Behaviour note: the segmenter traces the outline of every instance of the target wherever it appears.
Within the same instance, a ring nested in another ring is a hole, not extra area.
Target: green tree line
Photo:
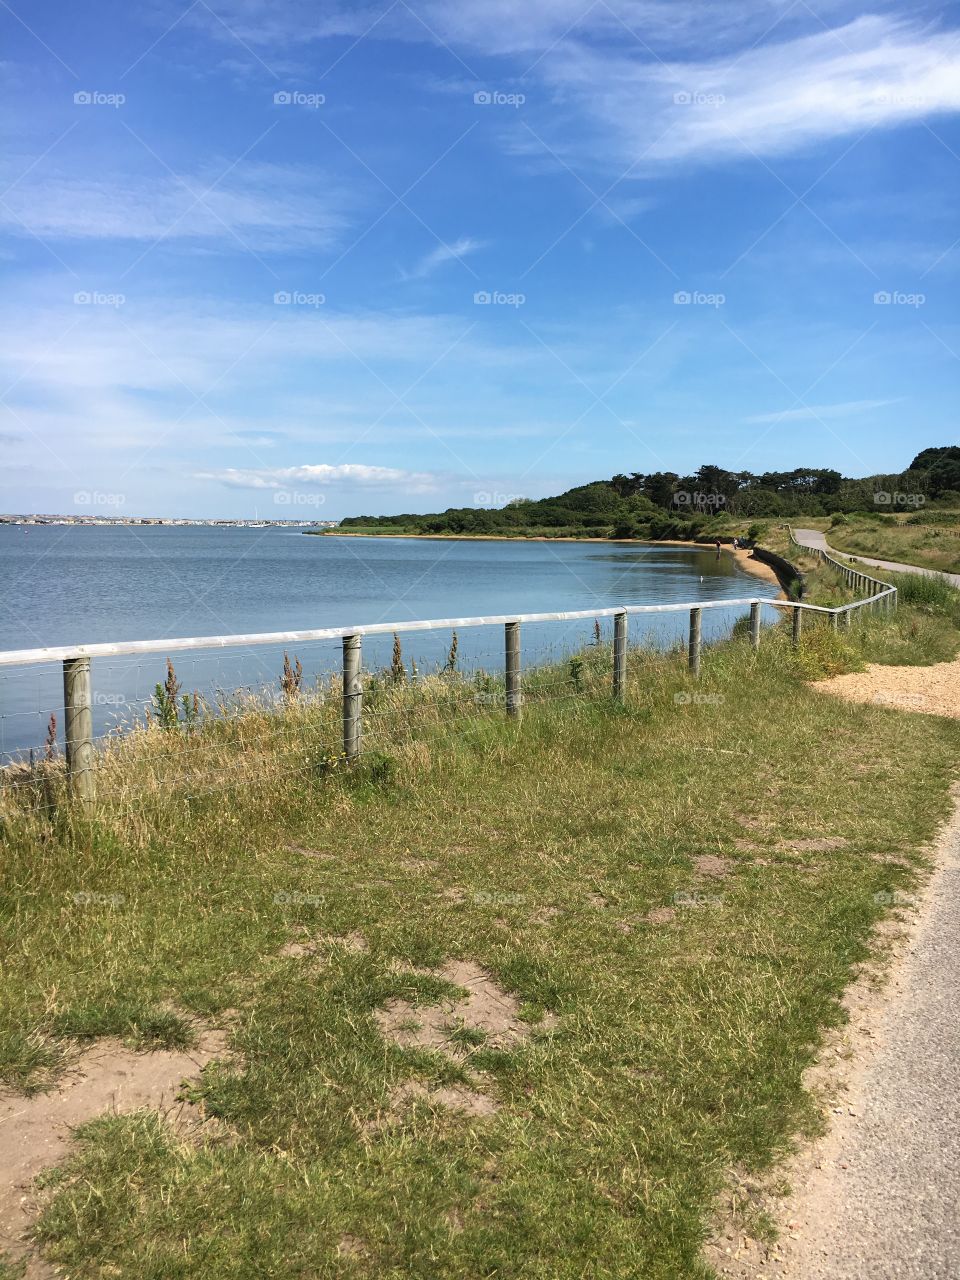
[[[689,475],[667,472],[617,474],[610,479],[577,486],[560,495],[537,500],[517,498],[498,508],[478,506],[451,508],[439,513],[346,517],[340,528],[428,534],[584,536],[665,538],[709,535],[733,520],[830,515],[834,513],[916,511],[927,504],[960,505],[960,446],[923,449],[903,472],[851,478],[829,468],[806,468],[758,474],[706,465]]]

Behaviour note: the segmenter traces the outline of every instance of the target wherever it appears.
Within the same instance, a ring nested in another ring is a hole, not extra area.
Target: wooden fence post
[[[847,609],[839,614],[839,624],[841,629],[849,631],[850,627],[850,610]]]
[[[89,656],[63,660],[64,711],[64,723],[68,787],[71,797],[77,799],[86,814],[90,814],[94,808],[95,793],[91,661]]]
[[[839,628],[839,615],[835,610],[831,615],[831,626],[834,631],[837,631]]]
[[[702,611],[698,606],[690,609],[688,656],[688,670],[696,678],[700,677],[701,650],[701,619]]]
[[[628,616],[626,612],[619,612],[614,615],[613,664],[612,695],[615,700],[622,701],[624,697],[626,682],[626,665],[628,622]]]
[[[759,649],[760,641],[761,605],[759,601],[754,601],[750,607],[750,635],[752,648],[755,650]]]
[[[505,669],[506,711],[508,716],[516,717],[520,716],[522,703],[521,680],[521,646],[519,622],[507,622],[505,626]]]
[[[348,762],[353,762],[359,758],[361,751],[362,719],[361,635],[353,634],[342,638],[343,660],[342,716],[343,724],[343,752]]]
[[[793,611],[792,630],[792,642],[795,647],[799,645],[802,633],[802,612],[800,608],[795,606]]]

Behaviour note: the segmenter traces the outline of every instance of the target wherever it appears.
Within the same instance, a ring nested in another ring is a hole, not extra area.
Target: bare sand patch
[[[871,664],[862,672],[846,674],[815,682],[811,687],[849,700],[909,712],[960,718],[960,659],[926,666],[890,666]]]
[[[435,860],[427,858],[402,858],[399,864],[403,870],[416,874],[422,874],[434,869],[438,865]]]
[[[318,941],[324,945],[338,947],[352,953],[369,953],[370,949],[369,943],[363,935],[356,930],[344,935],[334,935],[322,936]]]
[[[490,1095],[461,1084],[431,1087],[420,1081],[407,1081],[391,1093],[391,1115],[398,1118],[413,1102],[422,1101],[470,1116],[485,1117],[495,1114],[499,1109],[499,1103]]]
[[[439,970],[427,971],[461,989],[462,994],[446,997],[436,1004],[424,1004],[397,998],[390,1001],[373,1015],[382,1034],[401,1047],[434,1050],[459,1063],[466,1064],[476,1044],[508,1051],[529,1039],[534,1027],[519,1017],[520,1002],[497,984],[490,973],[472,961],[450,960]],[[407,1081],[391,1094],[391,1108],[385,1120],[401,1118],[405,1108],[418,1099],[470,1116],[487,1117],[498,1111],[498,1103],[488,1092],[476,1087],[475,1081],[446,1086],[430,1086],[418,1081]],[[546,1013],[536,1029],[552,1028],[558,1023],[554,1016]]]
[[[277,953],[280,958],[306,958],[315,957],[318,953],[319,948],[317,943],[312,942],[290,941],[282,946]]]
[[[753,815],[738,815],[737,820],[740,825],[749,830],[767,830],[768,824],[765,820]]]
[[[693,858],[694,867],[698,874],[713,878],[724,878],[733,870],[735,863],[728,859],[715,855],[710,854],[697,856]]]
[[[343,1235],[338,1242],[337,1251],[341,1257],[357,1260],[369,1258],[370,1251],[367,1245],[357,1237],[350,1235]]]
[[[402,1047],[437,1050],[462,1063],[469,1057],[470,1045],[457,1038],[457,1032],[479,1033],[485,1047],[510,1049],[530,1038],[533,1026],[519,1017],[520,1004],[514,996],[502,989],[485,969],[471,961],[456,960],[447,962],[436,975],[467,993],[445,998],[436,1004],[421,1004],[401,999],[392,999],[374,1015],[382,1033]],[[540,1028],[556,1026],[556,1019],[548,1014],[541,1021]]]
[[[67,1075],[54,1090],[32,1096],[0,1091],[0,1245],[25,1262],[27,1280],[45,1280],[58,1274],[35,1254],[24,1236],[38,1208],[32,1184],[39,1173],[61,1161],[66,1156],[73,1129],[105,1113],[127,1113],[145,1108],[168,1111],[174,1119],[189,1107],[177,1099],[184,1081],[196,1077],[207,1063],[227,1053],[228,1034],[222,1029],[201,1030],[196,1049],[179,1051],[161,1050],[143,1053],[132,1050],[116,1039],[103,1039],[81,1052]]]
[[[826,852],[835,851],[847,847],[848,841],[842,837],[810,837],[787,840],[778,847],[778,851],[783,852],[793,851],[800,852]]]
[[[675,907],[663,906],[651,909],[642,919],[644,923],[659,924],[671,923],[676,918],[676,911]]]

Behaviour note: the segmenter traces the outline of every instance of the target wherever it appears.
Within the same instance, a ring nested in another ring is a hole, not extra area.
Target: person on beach
[[[721,553],[721,544],[718,538],[715,543],[716,551],[716,555],[719,560]]]

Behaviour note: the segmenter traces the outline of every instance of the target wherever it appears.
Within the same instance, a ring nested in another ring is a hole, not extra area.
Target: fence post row
[[[95,800],[95,757],[91,660],[89,656],[63,658],[64,716],[68,792],[88,814],[93,811]],[[349,762],[360,757],[362,741],[361,635],[353,633],[343,636],[343,754]],[[522,705],[520,621],[505,623],[505,696],[507,716],[519,717]],[[882,589],[885,593],[869,603],[871,611],[890,615],[900,603],[896,589],[836,560],[817,548],[816,553],[821,560],[837,566],[854,592]],[[612,696],[619,701],[625,697],[628,613],[625,608],[614,613]],[[702,645],[702,607],[691,606],[689,620],[688,667],[694,679],[700,677]],[[855,610],[859,621],[866,601],[857,601],[842,610],[829,611],[831,627],[849,631]],[[750,602],[750,642],[755,651],[760,646],[762,601]],[[795,646],[800,644],[803,627],[802,607],[793,605],[792,639]]]
[[[521,680],[521,646],[519,622],[507,622],[505,626],[505,679],[506,711],[508,716],[516,717],[520,716],[522,703]]]
[[[349,763],[359,758],[361,747],[362,718],[361,637],[357,634],[344,636],[342,641],[343,661],[342,713],[343,725],[343,753]]]
[[[622,701],[624,696],[626,684],[626,665],[628,622],[628,615],[624,612],[619,612],[614,615],[613,666],[612,689],[612,695],[615,700]]]
[[[701,626],[702,612],[700,608],[695,607],[690,609],[688,655],[688,669],[695,679],[699,679],[701,662],[701,636],[702,630]]]
[[[95,790],[91,660],[88,656],[64,660],[63,665],[64,708],[64,724],[68,788],[71,797],[77,799],[85,812],[90,815],[94,805]]]

